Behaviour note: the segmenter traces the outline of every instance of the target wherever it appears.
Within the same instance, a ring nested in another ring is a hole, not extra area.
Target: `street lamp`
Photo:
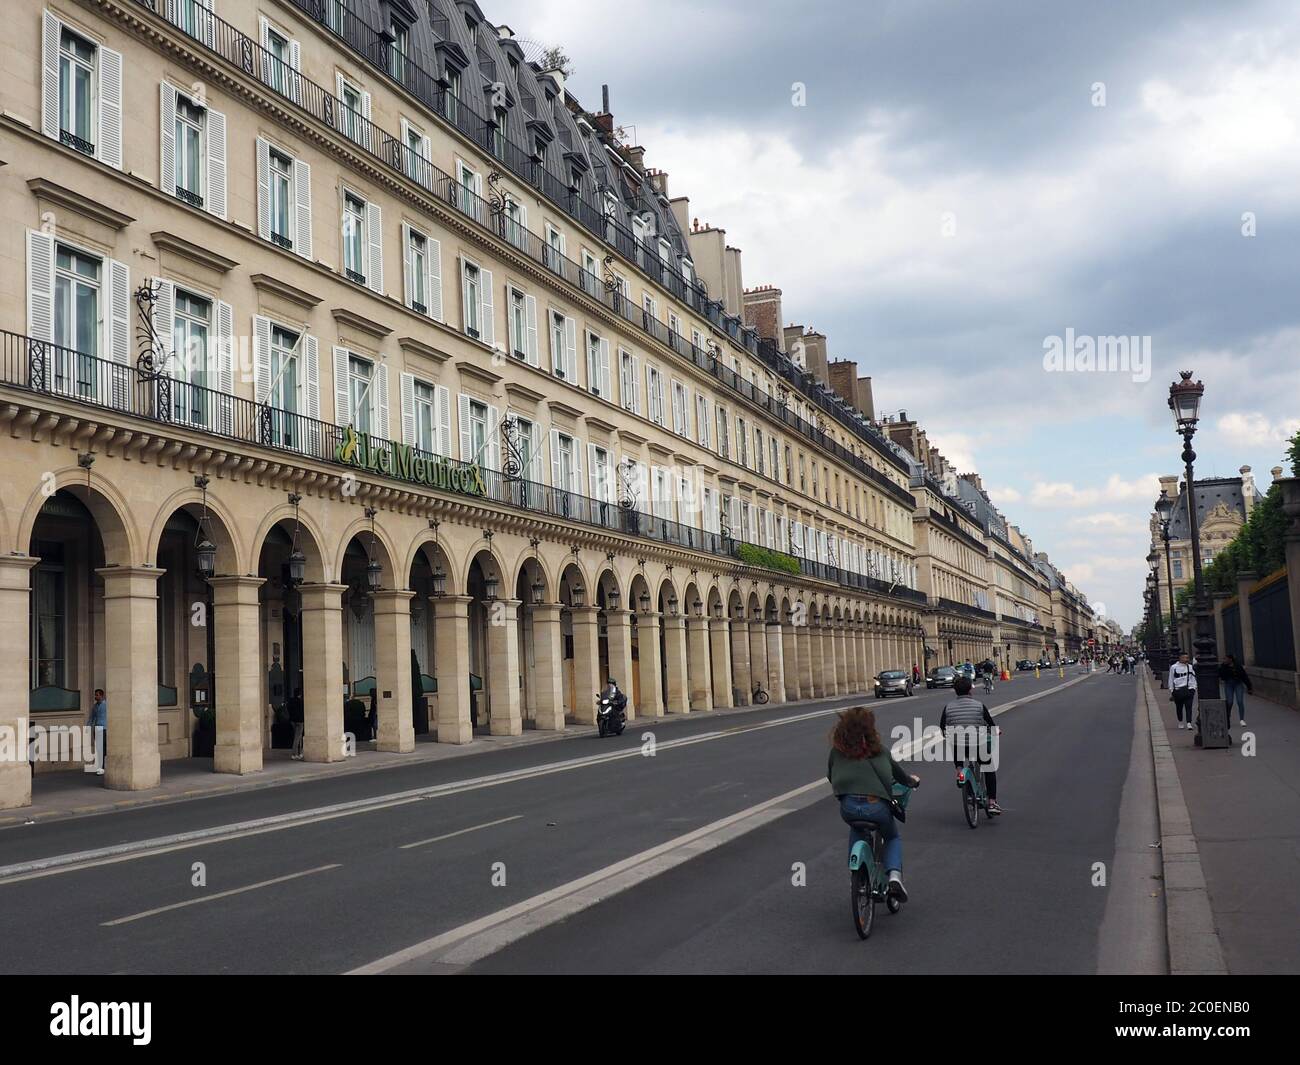
[[[648,592],[643,590],[638,597],[638,601],[642,614],[648,614],[650,606],[650,598]]]
[[[291,551],[287,559],[289,584],[295,588],[299,586],[305,581],[305,555],[299,548],[297,543],[300,524],[299,511],[301,495],[297,493],[291,493],[288,500],[294,507],[295,523],[291,543]]]
[[[607,609],[616,611],[619,607],[621,596],[617,588],[610,588],[606,595]]]
[[[1192,371],[1180,371],[1180,380],[1170,385],[1168,404],[1174,415],[1177,432],[1183,437],[1184,447],[1181,457],[1184,463],[1187,498],[1188,529],[1192,548],[1194,583],[1194,637],[1192,642],[1196,653],[1198,699],[1219,700],[1217,652],[1213,621],[1205,591],[1196,510],[1194,468],[1195,453],[1192,448],[1204,386],[1200,381],[1192,382]],[[1201,744],[1202,736],[1198,728],[1196,743]]]
[[[570,605],[575,608],[580,608],[584,606],[585,600],[585,588],[579,583],[572,586],[570,590]]]
[[[490,574],[485,576],[484,581],[484,597],[486,601],[491,602],[496,600],[499,584],[498,578],[494,575]]]
[[[1162,491],[1161,496],[1157,501],[1155,507],[1160,528],[1160,534],[1164,547],[1166,567],[1166,582],[1169,604],[1170,625],[1168,651],[1173,658],[1179,654],[1176,624],[1176,613],[1171,564],[1170,531],[1172,516],[1174,508],[1174,501]]]

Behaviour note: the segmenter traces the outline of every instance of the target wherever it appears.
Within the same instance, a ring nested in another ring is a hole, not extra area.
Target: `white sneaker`
[[[1239,723],[1240,727],[1244,728],[1246,727],[1246,723],[1243,718]]]

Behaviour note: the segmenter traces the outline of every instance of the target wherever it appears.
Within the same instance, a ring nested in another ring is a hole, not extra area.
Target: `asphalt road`
[[[0,880],[0,972],[341,972],[498,913],[823,777],[830,708],[797,704],[665,724],[638,721],[619,739],[578,738],[435,763],[0,831],[0,867],[263,818],[298,814],[302,820],[205,842],[189,839],[111,859]],[[864,966],[915,971],[1094,971],[1109,891],[1090,886],[1091,863],[1113,859],[1133,733],[1133,678],[1092,677],[1005,714],[1000,798],[1008,814],[973,831],[966,827],[949,767],[925,763],[905,828],[906,874],[913,899],[897,918],[883,913],[865,949],[850,926],[843,826],[830,799],[819,800],[516,942],[482,961],[470,971],[863,971]],[[936,720],[948,691],[875,703],[882,725]],[[987,699],[993,706],[1063,684],[1055,674],[1035,680],[1025,674]],[[806,863],[807,887],[790,884],[794,862]],[[659,744],[653,758],[641,754],[647,730]]]

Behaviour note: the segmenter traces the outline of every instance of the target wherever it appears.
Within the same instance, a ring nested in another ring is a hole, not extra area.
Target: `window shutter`
[[[654,392],[653,369],[648,363],[645,368],[646,388],[646,403],[648,416],[652,421],[656,421],[656,410],[654,398]]]
[[[258,137],[256,143],[257,216],[258,236],[266,241],[270,236],[270,169],[269,144],[265,139]]]
[[[473,460],[472,447],[472,439],[470,429],[470,399],[469,395],[459,394],[458,399],[458,420],[460,443],[460,459],[464,462],[469,462]]]
[[[440,242],[429,236],[426,246],[427,285],[428,301],[428,314],[437,321],[443,321],[443,304],[440,253]]]
[[[568,490],[576,494],[582,494],[583,488],[583,478],[581,466],[582,446],[580,440],[575,436],[572,442],[573,466],[571,479]]]
[[[348,110],[344,100],[344,77],[342,73],[336,71],[335,115],[336,126],[340,132],[346,132],[348,125]]]
[[[540,367],[537,318],[537,302],[535,296],[525,295],[526,336],[525,349],[528,363],[535,367]]]
[[[375,420],[377,424],[377,436],[384,440],[390,439],[389,408],[389,374],[387,365],[381,362],[375,365],[374,406]]]
[[[599,482],[596,453],[596,445],[588,443],[589,471],[589,493],[592,499],[601,500],[603,496]]]
[[[292,71],[288,73],[289,87],[289,95],[296,102],[298,101],[300,88],[298,73],[300,69],[301,53],[300,43],[296,40],[290,40],[289,45],[289,64]]]
[[[412,274],[413,268],[411,242],[411,226],[404,221],[401,226],[401,238],[403,257],[402,283],[403,287],[403,303],[409,308],[412,304],[413,279]]]
[[[207,197],[205,203],[208,211],[215,216],[225,220],[227,212],[227,155],[226,116],[209,108],[206,113],[207,163]]]
[[[551,474],[551,483],[554,488],[561,489],[567,487],[561,483],[561,472],[559,438],[559,431],[553,428],[550,432]]]
[[[490,470],[495,471],[499,470],[500,464],[499,460],[498,437],[499,414],[495,406],[487,405],[486,442],[484,453],[480,458],[480,464]]]
[[[576,319],[565,316],[565,379],[572,383],[577,385],[576,333]]]
[[[479,287],[480,309],[480,340],[491,347],[495,347],[493,278],[490,271],[480,268],[480,283]]]
[[[51,234],[35,230],[28,230],[28,334],[31,338],[49,343],[53,341],[54,321],[55,240]],[[48,386],[53,360],[47,358],[45,362],[46,382],[29,382],[33,387]]]
[[[104,163],[120,170],[123,164],[122,123],[122,54],[101,46],[99,52],[99,128],[97,149],[98,157]]]
[[[295,250],[302,256],[308,259],[313,259],[310,179],[311,173],[310,165],[300,160],[295,160],[293,170],[294,175],[295,219]]]
[[[260,315],[253,318],[253,338],[254,388],[255,401],[259,404],[266,403],[271,381],[270,356],[270,319]]]
[[[177,90],[165,81],[160,86],[160,189],[165,195],[174,196],[176,189],[175,170],[175,123]]]
[[[436,450],[445,457],[450,457],[451,453],[450,400],[449,389],[444,386],[436,386],[435,391],[436,415],[438,420]]]
[[[402,433],[403,444],[412,445],[416,444],[414,376],[408,373],[401,373],[399,381]]]
[[[341,427],[350,424],[355,420],[350,405],[348,349],[335,345],[333,349],[333,355],[335,403],[335,423]]]
[[[129,269],[126,263],[116,260],[105,260],[109,304],[105,319],[107,330],[108,347],[112,361],[125,365],[131,362],[129,319],[130,309],[130,296]]]
[[[176,368],[174,364],[176,354],[174,348],[175,292],[174,284],[168,280],[156,278],[156,293],[152,308],[152,322],[163,356],[161,369],[163,373],[173,373]]]
[[[374,203],[366,203],[366,225],[369,248],[367,286],[374,291],[382,294],[384,290],[382,243],[382,214],[380,206]]]
[[[639,383],[639,371],[640,365],[639,358],[633,354],[632,358],[631,379],[631,383],[633,403],[633,412],[639,415],[642,413],[642,401]]]
[[[46,10],[43,17],[42,48],[42,133],[56,140],[60,140],[60,72],[59,53],[62,24],[59,19]]]
[[[599,339],[599,368],[600,396],[608,400],[612,398],[610,363],[610,348],[608,339],[603,338]]]
[[[233,371],[233,310],[230,302],[218,301],[216,305],[216,341],[213,361],[216,371],[217,387],[222,394],[219,399],[218,431],[229,435],[233,430],[233,394],[234,390]]]

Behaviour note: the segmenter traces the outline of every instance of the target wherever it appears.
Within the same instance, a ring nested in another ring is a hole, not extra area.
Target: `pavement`
[[[1154,680],[1151,689],[1180,783],[1222,958],[1228,973],[1295,973],[1300,967],[1300,712],[1256,696],[1247,696],[1245,730],[1233,710],[1231,748],[1208,750],[1193,746],[1194,732],[1177,729],[1172,703]]]

